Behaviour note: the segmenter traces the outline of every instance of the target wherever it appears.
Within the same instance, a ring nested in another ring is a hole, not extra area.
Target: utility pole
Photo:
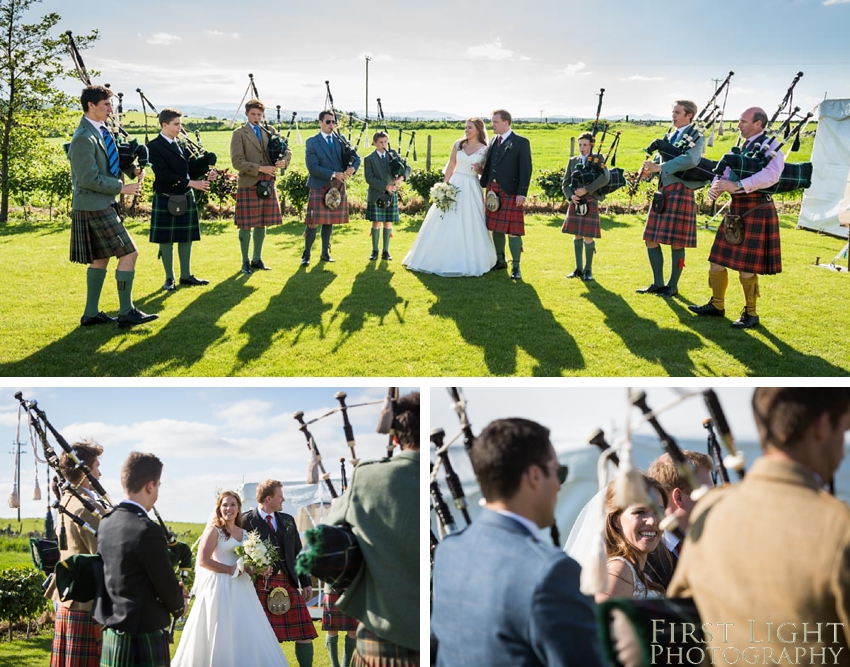
[[[369,64],[372,58],[366,54],[365,58],[366,64],[366,84],[365,89],[366,93],[365,110],[365,116],[368,120],[369,113],[368,115],[368,105],[369,107],[368,101],[369,97],[368,92],[369,67]]]

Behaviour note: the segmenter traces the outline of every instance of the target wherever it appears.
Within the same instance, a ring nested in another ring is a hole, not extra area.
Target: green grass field
[[[369,262],[369,223],[357,215],[333,236],[334,264],[299,268],[304,224],[289,211],[282,225],[270,228],[262,257],[275,270],[242,276],[236,232],[230,219],[203,221],[202,241],[193,247],[193,273],[212,282],[208,287],[161,292],[163,276],[143,218],[127,224],[141,251],[133,294],[140,309],[161,315],[157,322],[127,331],[108,326],[81,329],[78,324],[85,300],[85,268],[68,263],[68,219],[20,218],[0,228],[0,258],[8,276],[0,287],[0,330],[6,343],[0,353],[0,374],[8,376],[562,376],[823,376],[846,375],[850,367],[837,335],[850,321],[843,303],[849,276],[814,267],[815,259],[832,260],[844,243],[839,239],[796,230],[794,213],[782,215],[783,274],[761,279],[760,328],[740,333],[728,326],[744,305],[736,274],[730,273],[727,319],[699,320],[687,310],[687,304],[708,301],[707,260],[714,232],[700,229],[697,249],[688,252],[679,298],[669,301],[633,292],[652,281],[641,235],[645,214],[603,214],[603,231],[594,265],[595,284],[566,280],[573,267],[572,239],[560,233],[563,214],[539,212],[528,216],[520,284],[512,284],[504,272],[476,278],[450,279],[408,272],[400,265],[425,215],[403,215],[392,242],[393,262]],[[536,171],[563,166],[576,125],[530,132]],[[660,129],[629,125],[618,163],[628,169],[638,168],[644,147]],[[444,164],[457,130],[434,130],[434,165]],[[228,132],[211,132],[203,137],[206,145],[226,157]],[[110,273],[100,306],[115,314],[118,299]],[[736,140],[729,131],[708,154],[717,156]],[[294,166],[303,168],[303,147],[295,146]],[[812,147],[809,136],[800,155],[803,160]]]

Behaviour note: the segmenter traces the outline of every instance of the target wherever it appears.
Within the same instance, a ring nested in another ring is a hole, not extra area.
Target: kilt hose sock
[[[745,278],[739,274],[739,279],[742,286],[745,298],[746,310],[746,314],[753,316],[757,315],[756,305],[757,299],[760,296],[758,284],[758,275],[754,274],[747,278]]]
[[[305,232],[305,249],[302,255],[302,259],[309,259],[311,255],[311,250],[317,234],[317,229],[314,227],[306,227]]]
[[[327,632],[325,641],[329,656],[331,665],[331,667],[340,667],[340,663],[338,655],[338,642],[339,638],[338,635],[332,635]]]
[[[106,268],[102,269],[89,267],[87,271],[86,280],[87,288],[86,295],[86,303],[84,312],[84,316],[89,317],[93,317],[97,315],[99,311],[99,300],[107,272]]]
[[[355,651],[356,645],[356,637],[351,637],[346,633],[344,636],[344,645],[342,667],[349,667]]]
[[[513,267],[515,269],[519,269],[523,244],[521,236],[508,236],[508,244],[510,251]]]
[[[492,232],[493,241],[497,256],[497,262],[505,262],[505,246],[506,242],[505,238],[505,234],[500,232]]]
[[[321,226],[322,227],[321,232],[322,256],[327,257],[330,255],[330,241],[333,229],[333,225],[326,224]]]
[[[379,247],[380,227],[375,227],[373,226],[371,230],[372,251],[377,254]]]
[[[180,264],[180,275],[181,279],[185,279],[191,276],[191,255],[192,241],[187,241],[185,242],[179,242],[177,245],[179,262]]]
[[[574,241],[574,249],[576,266],[576,270],[580,272],[583,271],[583,240],[580,238],[576,238]]]
[[[383,252],[389,253],[390,240],[392,235],[392,226],[388,227],[383,227],[383,244],[382,248]]]
[[[119,300],[119,315],[124,315],[130,312],[134,307],[132,299],[132,288],[134,277],[134,271],[124,271],[116,270],[115,275]]]
[[[254,247],[252,255],[252,261],[257,262],[261,261],[262,249],[266,234],[266,227],[255,227],[253,230],[253,235]]]
[[[670,287],[676,290],[680,276],[684,267],[685,255],[685,248],[672,248],[671,253],[671,273],[669,282],[666,284]]]
[[[166,279],[174,279],[173,270],[173,244],[169,242],[170,243],[159,243],[159,256],[162,262]]]
[[[663,254],[660,246],[646,248],[653,275],[653,285],[660,287],[664,285],[663,270]]]
[[[712,294],[711,303],[717,308],[721,310],[725,309],[725,295],[728,284],[728,271],[724,268],[720,271],[709,271],[709,285],[712,290]]]
[[[299,667],[312,667],[313,659],[313,646],[312,642],[303,643],[299,642],[295,642],[295,654]]]
[[[248,262],[248,253],[250,245],[251,233],[251,229],[238,229],[238,235],[243,263]]]
[[[584,245],[586,256],[585,263],[587,272],[592,272],[592,267],[593,259],[595,252],[595,241],[591,241],[590,243],[584,243]]]

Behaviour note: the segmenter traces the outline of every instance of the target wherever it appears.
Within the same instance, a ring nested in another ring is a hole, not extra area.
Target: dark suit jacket
[[[183,595],[168,554],[166,541],[162,528],[150,520],[138,506],[130,503],[120,503],[113,512],[102,519],[98,531],[98,550],[103,560],[104,585],[98,588],[91,615],[100,623],[112,629],[133,633],[148,633],[168,627],[171,613],[183,613]]]
[[[275,512],[274,516],[277,524],[277,531],[273,533],[265,520],[261,518],[257,509],[242,514],[243,529],[250,531],[258,531],[261,539],[269,539],[276,545],[281,562],[275,565],[275,572],[283,568],[293,582],[299,582],[301,587],[311,585],[312,579],[307,575],[296,576],[295,565],[297,554],[302,550],[302,543],[294,519],[291,515],[281,512]]]
[[[148,144],[149,158],[155,173],[155,178],[153,189],[155,193],[174,195],[179,194],[185,194],[189,188],[188,183],[190,179],[195,180],[203,178],[206,164],[205,160],[196,158],[188,159],[185,153],[182,155],[174,142],[170,143],[159,134]]]
[[[437,665],[445,667],[543,667],[593,667],[604,664],[598,643],[593,601],[579,591],[580,566],[559,549],[536,539],[515,519],[484,509],[470,526],[446,538],[436,549],[433,573],[433,609],[430,627],[438,642]]]
[[[367,203],[374,203],[385,190],[386,186],[393,181],[389,165],[390,156],[387,152],[382,160],[376,150],[364,158],[364,176],[369,188],[367,196]],[[408,165],[404,175],[405,179],[411,175],[411,169]]]
[[[496,147],[497,137],[490,142],[485,163],[480,178],[481,185],[485,188],[489,182],[495,180],[503,191],[510,195],[527,196],[532,173],[532,162],[530,146],[528,139],[513,132],[501,146]]]
[[[346,170],[349,165],[343,165],[342,158],[342,147],[336,134],[332,134],[333,140],[333,147],[329,146],[323,135],[321,132],[307,139],[305,149],[305,160],[309,175],[307,184],[309,188],[319,189],[328,185],[334,172],[341,172]],[[358,154],[353,165],[355,172],[360,164],[361,159]]]

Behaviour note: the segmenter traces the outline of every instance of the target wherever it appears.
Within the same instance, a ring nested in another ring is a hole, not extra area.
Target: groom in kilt
[[[730,193],[732,200],[730,212],[719,227],[709,257],[709,285],[712,290],[712,299],[703,306],[690,305],[689,309],[702,316],[725,316],[725,294],[728,284],[727,268],[737,270],[745,298],[745,307],[738,318],[731,326],[738,329],[756,327],[760,323],[755,304],[759,295],[758,274],[771,275],[780,273],[782,269],[778,216],[771,195],[758,191],[776,184],[780,179],[784,166],[784,156],[780,150],[776,153],[762,170],[747,178],[733,180],[733,175],[728,166],[721,177],[715,178],[709,191],[709,198],[713,200],[724,192]],[[764,129],[768,119],[764,109],[753,107],[744,111],[739,120],[738,128],[744,141],[742,152],[746,155],[751,148],[766,141]],[[729,233],[726,226],[737,223],[739,235]]]
[[[257,508],[243,514],[242,518],[244,530],[258,532],[261,539],[271,541],[276,547],[279,559],[273,567],[272,575],[267,579],[262,576],[257,577],[255,587],[260,603],[279,642],[295,641],[295,652],[299,667],[311,667],[313,660],[313,641],[318,635],[305,602],[313,596],[310,576],[297,576],[295,572],[296,555],[301,551],[302,543],[293,517],[280,511],[284,499],[281,482],[269,479],[259,484],[256,492]],[[269,592],[276,588],[285,588],[291,603],[290,609],[282,615],[269,612],[268,605]],[[298,592],[299,584],[304,594]]]
[[[492,270],[507,269],[505,258],[505,235],[507,235],[512,261],[511,280],[521,280],[520,263],[524,230],[524,207],[532,172],[532,161],[529,140],[511,131],[512,114],[503,109],[493,111],[491,120],[494,136],[490,143],[485,163],[480,170],[480,182],[487,192],[486,226],[492,233],[498,260]]]
[[[312,246],[315,240],[317,227],[322,226],[321,239],[322,247],[320,259],[325,262],[334,262],[330,255],[330,242],[333,225],[348,223],[349,219],[345,182],[353,175],[360,164],[360,158],[355,151],[353,161],[350,166],[343,163],[343,148],[338,136],[333,132],[337,122],[333,110],[324,110],[319,115],[320,132],[307,140],[305,148],[305,160],[309,175],[307,183],[310,190],[306,216],[305,247],[302,256],[301,266],[309,265]],[[338,192],[338,202],[331,201]]]

